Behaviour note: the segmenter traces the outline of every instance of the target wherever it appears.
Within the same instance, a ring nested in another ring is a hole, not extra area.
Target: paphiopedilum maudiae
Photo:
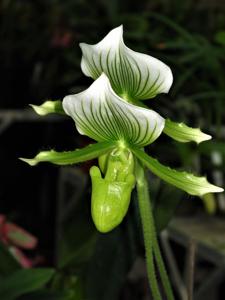
[[[83,53],[81,67],[85,75],[92,77],[95,81],[88,89],[78,94],[67,96],[62,101],[47,101],[42,106],[32,106],[38,114],[45,115],[49,113],[63,113],[73,118],[78,132],[98,141],[85,148],[69,152],[60,153],[53,150],[41,152],[32,159],[22,159],[33,166],[40,162],[49,162],[60,165],[73,164],[95,158],[99,158],[99,167],[93,166],[90,170],[92,185],[91,211],[93,220],[98,230],[105,233],[113,229],[120,224],[127,212],[129,205],[132,191],[136,185],[145,243],[148,274],[153,295],[155,299],[161,299],[155,274],[154,257],[156,261],[168,299],[173,299],[173,295],[160,253],[154,226],[148,189],[148,183],[145,177],[145,166],[163,180],[192,195],[201,196],[208,193],[222,192],[223,189],[209,183],[205,177],[197,177],[191,174],[174,170],[163,165],[155,159],[145,153],[144,147],[154,142],[163,132],[178,141],[183,142],[194,141],[198,143],[212,138],[198,129],[189,127],[182,123],[176,123],[164,118],[154,111],[146,107],[140,100],[152,98],[161,93],[167,93],[172,85],[173,77],[170,68],[160,61],[150,56],[135,52],[125,46],[122,35],[123,31],[122,26],[111,31],[102,41],[95,45],[80,44]]]

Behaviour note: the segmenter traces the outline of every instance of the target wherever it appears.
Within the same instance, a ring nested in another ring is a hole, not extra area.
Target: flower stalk
[[[147,187],[147,183],[144,172],[143,166],[136,159],[136,171],[137,191],[138,201],[141,220],[142,224],[144,241],[146,258],[147,272],[149,283],[154,300],[162,300],[160,293],[156,276],[156,272],[155,268],[153,252],[153,242],[155,233],[154,231],[152,211],[151,204],[149,200],[149,192]]]
[[[138,200],[141,219],[143,230],[145,248],[146,258],[147,271],[149,282],[151,288],[152,294],[154,299],[162,299],[159,290],[156,275],[155,269],[154,258],[157,265],[161,279],[168,300],[174,300],[172,289],[170,283],[163,261],[158,243],[151,203],[148,185],[148,182],[146,178],[144,168],[142,164],[136,159],[136,170],[137,190]]]

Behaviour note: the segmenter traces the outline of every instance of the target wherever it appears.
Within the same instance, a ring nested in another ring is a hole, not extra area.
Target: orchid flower
[[[137,187],[140,211],[144,230],[144,236],[149,277],[154,298],[161,299],[158,289],[154,271],[153,254],[156,260],[168,299],[173,299],[172,293],[159,250],[154,230],[154,225],[148,192],[148,183],[145,177],[144,166],[165,181],[183,190],[191,195],[202,196],[208,193],[223,192],[222,188],[209,183],[205,177],[198,177],[188,173],[177,171],[163,165],[155,159],[145,153],[144,147],[154,142],[163,132],[178,141],[183,142],[195,141],[199,143],[212,137],[195,128],[191,128],[182,123],[176,123],[161,116],[156,112],[145,106],[141,101],[155,97],[158,93],[167,93],[172,85],[173,77],[170,68],[160,61],[148,55],[136,52],[128,48],[123,41],[123,28],[121,26],[112,30],[102,41],[95,45],[80,44],[83,54],[81,64],[81,68],[85,75],[91,77],[95,80],[88,89],[78,94],[66,96],[62,101],[48,101],[40,106],[32,106],[39,115],[45,115],[49,113],[64,113],[73,119],[78,132],[93,139],[98,142],[85,148],[68,152],[45,151],[41,152],[31,159],[21,159],[33,166],[41,162],[49,162],[60,165],[74,164],[95,158],[99,158],[99,167],[94,166],[89,170],[92,182],[92,201],[91,208],[93,221],[100,232],[108,232],[120,224],[127,212],[129,206],[132,190]]]
[[[168,92],[173,82],[173,76],[169,67],[157,59],[148,55],[136,52],[130,49],[124,44],[123,37],[123,27],[122,25],[110,31],[106,37],[101,41],[94,45],[90,45],[83,43],[80,44],[81,49],[83,54],[81,64],[81,69],[85,75],[96,79],[104,72],[109,78],[111,85],[115,92],[127,101],[141,106],[140,100],[143,100],[153,98],[159,94]],[[197,128],[191,128],[182,123],[176,123],[166,118],[163,132],[174,139],[180,142],[185,142],[194,141],[197,143],[211,139],[211,136],[203,133]]]

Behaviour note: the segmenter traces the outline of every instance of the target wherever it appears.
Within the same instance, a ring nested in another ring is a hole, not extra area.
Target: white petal
[[[116,95],[112,89],[109,81],[106,75],[104,73],[86,90],[78,94],[66,96],[63,101],[63,108],[66,113],[74,119],[78,131],[82,134],[89,136],[97,141],[114,140],[124,141],[141,146],[147,145],[153,142],[161,133],[164,127],[164,119],[157,113],[155,111],[136,106],[125,101]]]
[[[157,59],[148,55],[133,51],[126,46],[123,41],[123,27],[121,26],[114,29],[101,41],[97,44],[93,45],[82,43],[80,45],[83,54],[81,63],[81,67],[84,74],[95,79],[97,79],[103,71],[110,80],[110,82],[115,92],[125,99],[147,99],[155,97],[158,93],[167,93],[172,85],[173,79],[172,73],[169,67]]]

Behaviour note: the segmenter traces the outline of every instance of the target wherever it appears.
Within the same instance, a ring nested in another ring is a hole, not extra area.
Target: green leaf
[[[96,240],[96,236],[97,232],[94,227],[90,215],[90,193],[84,191],[82,194],[81,199],[76,199],[76,206],[70,208],[69,215],[64,216],[62,224],[62,228],[61,232],[63,233],[58,240],[58,247],[57,268],[64,269],[79,270],[80,268],[84,268],[92,255]],[[65,282],[65,274],[63,280]]]
[[[223,46],[225,46],[225,31],[220,31],[216,33],[214,38],[216,42]]]
[[[159,60],[148,55],[136,52],[130,49],[124,44],[123,37],[123,27],[119,26],[108,33],[108,35],[101,41],[97,44],[93,45],[82,43],[80,45],[83,54],[81,63],[81,67],[84,74],[95,79],[96,79],[104,72],[108,77],[115,92],[125,99],[147,99],[155,97],[158,93],[167,93],[172,85],[173,77],[170,68],[160,61]]]
[[[34,109],[36,113],[42,116],[53,113],[65,115],[65,113],[62,106],[62,102],[60,100],[54,101],[46,100],[43,104],[39,106],[30,104],[30,106]]]
[[[148,168],[156,175],[168,183],[173,185],[182,190],[183,190],[191,195],[199,196],[200,197],[208,193],[212,193],[223,192],[223,189],[217,186],[210,184],[205,177],[197,177],[190,173],[184,172],[180,172],[163,165],[153,158],[149,156],[144,152],[135,146],[131,145],[130,148],[136,157]]]
[[[82,149],[78,149],[73,151],[61,152],[57,152],[53,150],[47,151],[43,151],[36,155],[34,158],[30,159],[21,158],[19,159],[27,163],[32,166],[36,165],[40,162],[48,162],[59,165],[65,165],[78,163],[93,159],[107,152],[112,149],[116,146],[116,142],[111,141],[107,142],[102,142],[94,144],[90,144],[90,145]]]
[[[90,262],[86,278],[86,285],[85,289],[87,294],[85,299],[96,300],[115,300],[119,299],[121,295],[121,291],[127,278],[127,274],[131,269],[134,262],[130,254],[132,250],[130,247],[130,245],[127,232],[126,227],[119,226],[114,230],[106,234],[99,235],[99,239],[96,244],[95,252]]]
[[[12,300],[17,299],[20,295],[40,289],[43,286],[51,279],[54,273],[54,269],[25,269],[14,272],[12,275],[8,276],[2,280],[1,279],[0,286],[0,299],[3,300]]]
[[[172,121],[166,118],[165,122],[165,126],[163,132],[175,140],[184,143],[193,141],[197,143],[198,144],[204,141],[212,139],[211,138],[211,136],[202,132],[199,128],[195,128],[189,127],[183,123],[177,123]]]
[[[17,270],[21,268],[20,265],[4,245],[0,242],[0,275],[4,275],[3,276],[10,274],[12,272]]]
[[[164,119],[159,114],[152,110],[144,108],[128,103],[116,95],[112,89],[109,81],[106,75],[103,73],[88,89],[81,93],[65,97],[63,101],[63,107],[66,113],[72,117],[80,134],[84,134],[98,141],[110,140],[127,142],[141,146],[147,145],[153,142],[162,132],[164,125]]]
[[[168,185],[164,183],[161,188],[160,193],[157,194],[157,197],[154,202],[153,211],[155,223],[157,231],[158,232],[159,232],[166,228],[169,222],[172,218],[179,203],[181,201],[182,191],[178,189],[171,185]],[[152,192],[152,188],[151,186],[151,190]]]

